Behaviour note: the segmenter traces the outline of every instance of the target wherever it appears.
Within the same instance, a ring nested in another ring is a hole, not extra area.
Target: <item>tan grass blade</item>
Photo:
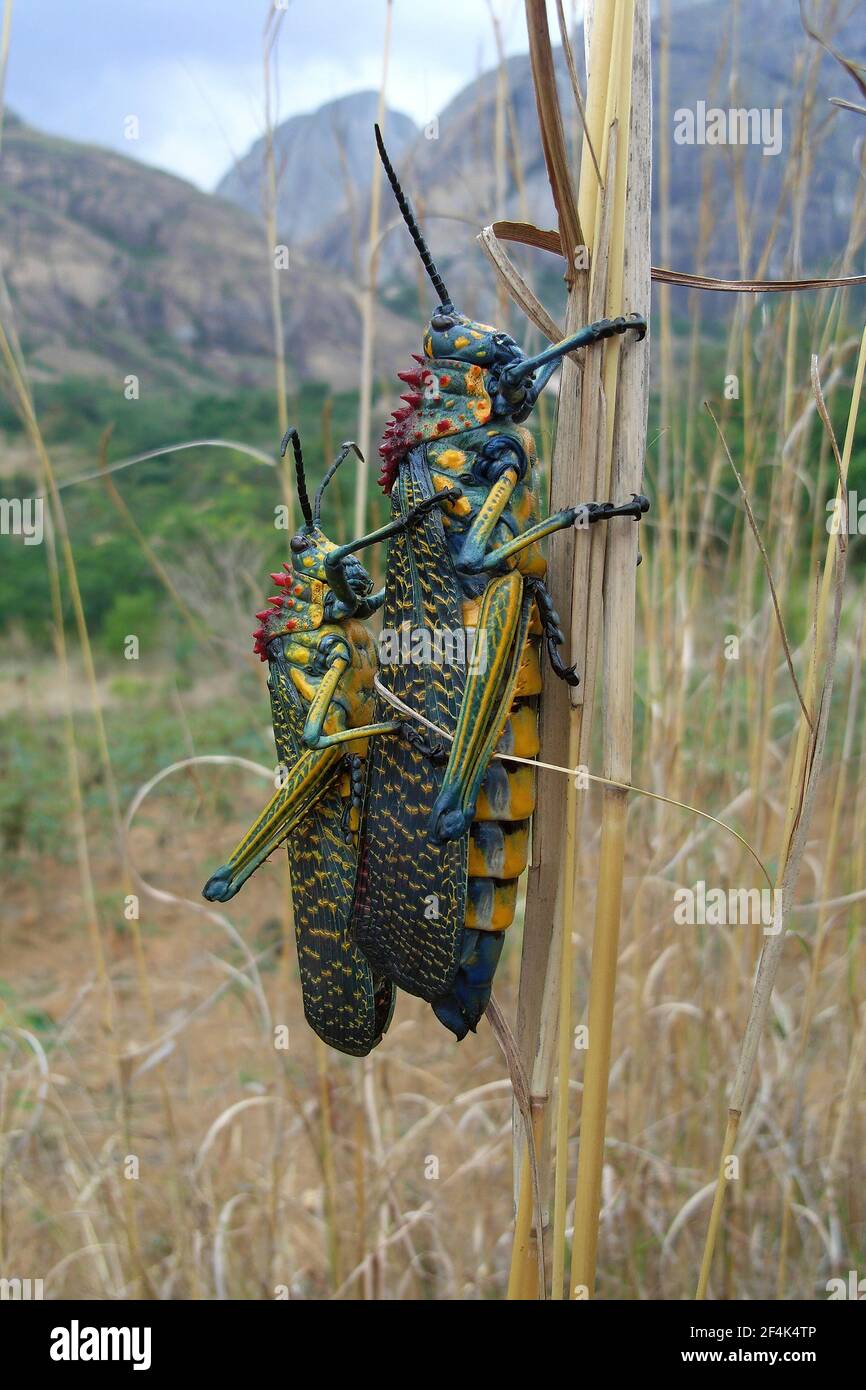
[[[777,884],[782,896],[782,919],[786,923],[804,854],[822,767],[829,715],[848,547],[838,536],[830,535],[822,573],[805,701],[813,714],[813,727],[800,723],[791,770],[786,819],[782,838]],[[727,1184],[727,1161],[733,1150],[788,933],[784,928],[763,945],[749,1011],[730,1094],[727,1124],[720,1157],[715,1192],[696,1295],[698,1299],[706,1298]],[[864,329],[851,402],[843,458],[843,475],[837,488],[837,498],[842,498],[851,457],[866,365],[866,333]]]
[[[371,446],[373,379],[375,336],[375,310],[381,240],[380,231],[382,180],[378,154],[374,147],[369,217],[364,279],[361,296],[361,311],[362,331],[360,363],[358,432],[358,445],[364,458],[369,459]],[[381,76],[378,109],[378,126],[384,130],[386,94],[393,10],[393,0],[386,0]],[[368,488],[368,468],[361,466],[355,472],[354,534],[361,537],[367,529]]]

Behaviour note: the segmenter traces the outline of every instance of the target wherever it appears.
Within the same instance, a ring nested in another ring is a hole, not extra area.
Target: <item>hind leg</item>
[[[478,615],[477,636],[484,634],[484,661],[475,661],[467,676],[451,749],[441,788],[433,808],[430,821],[431,833],[439,843],[461,838],[471,825],[480,788],[509,712],[530,619],[531,598],[525,591],[522,577],[516,570],[491,580],[487,587]]]
[[[565,641],[560,625],[560,618],[553,605],[552,597],[543,580],[536,577],[531,577],[526,580],[527,588],[534,597],[542,624],[545,642],[550,662],[555,674],[574,688],[581,682],[574,666],[566,666],[561,657],[558,649]]]

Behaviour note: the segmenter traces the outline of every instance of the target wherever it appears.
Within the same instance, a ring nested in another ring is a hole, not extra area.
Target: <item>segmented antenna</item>
[[[375,124],[375,136],[379,154],[399,208],[421,258],[423,264],[439,296],[441,307],[446,310],[454,308],[444,282],[435,265],[410,203],[402,188],[386,151],[379,126]]]
[[[290,439],[293,447],[297,485],[298,498],[304,519],[308,527],[313,525],[313,516],[307,491],[303,459],[299,435],[296,428],[290,427],[281,441],[281,458],[285,457]]]
[[[320,486],[315,495],[313,507],[313,523],[318,527],[320,520],[321,505],[323,493],[340,466],[351,451],[354,451],[361,463],[365,462],[364,457],[355,441],[349,440],[342,443],[340,447],[340,453],[325,475]]]

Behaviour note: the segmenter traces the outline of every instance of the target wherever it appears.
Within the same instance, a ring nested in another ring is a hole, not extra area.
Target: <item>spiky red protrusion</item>
[[[417,411],[423,402],[422,389],[430,377],[429,366],[423,356],[413,353],[412,358],[419,366],[398,373],[398,379],[413,389],[401,395],[400,400],[405,404],[396,408],[385,427],[379,451],[383,464],[379,479],[380,485],[386,493],[390,493],[397,475],[399,464],[410,446],[419,436]]]
[[[269,621],[275,618],[279,619],[278,632],[297,627],[297,622],[293,619],[286,622],[284,609],[295,607],[295,599],[288,597],[283,593],[269,595],[268,602],[272,607],[260,611],[255,615],[263,625],[253,632],[255,653],[264,661],[268,660],[267,646],[276,633],[268,630]],[[301,586],[295,584],[290,565],[284,561],[284,569],[290,573],[271,573],[270,577],[275,585],[283,589],[288,588],[297,594],[301,594]]]

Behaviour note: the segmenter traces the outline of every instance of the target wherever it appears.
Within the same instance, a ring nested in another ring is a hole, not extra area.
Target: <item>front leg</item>
[[[563,509],[531,527],[520,535],[489,552],[483,558],[481,569],[487,571],[499,568],[504,562],[524,549],[555,532],[572,526],[584,528],[601,521],[607,521],[616,517],[627,517],[638,520],[648,511],[650,504],[646,497],[634,494],[631,502],[617,506],[610,502],[602,503],[591,502]]]
[[[519,472],[515,467],[508,467],[491,488],[464,538],[456,565],[457,573],[463,575],[477,575],[487,568],[485,554],[488,543],[510,502],[519,480]]]
[[[348,842],[353,844],[354,834],[358,831],[363,800],[364,784],[363,758],[355,753],[346,757],[346,768],[349,780],[349,789],[343,814],[341,820],[341,825]]]
[[[403,732],[403,721],[395,719],[356,727],[343,729],[332,734],[321,734],[314,746],[319,749],[335,747],[345,743],[372,737],[399,733]]]
[[[307,747],[315,748],[324,746],[321,741],[324,727],[333,699],[343,675],[351,663],[348,645],[340,640],[326,637],[326,641],[334,641],[334,647],[329,655],[327,669],[310,704],[304,726],[303,739]]]
[[[349,556],[372,545],[380,543],[410,528],[431,511],[448,502],[456,500],[462,495],[459,489],[449,488],[423,500],[414,506],[403,516],[395,518],[379,528],[358,539],[340,546],[329,552],[325,560],[325,569],[329,584],[342,600],[346,600],[346,585],[342,569],[343,561]],[[357,609],[357,595],[354,600]]]
[[[324,733],[324,725],[343,674],[350,664],[346,646],[340,643],[331,657],[328,669],[310,705],[303,732],[304,743],[311,749],[331,748],[358,739],[399,732],[401,728],[401,721],[393,720],[356,727],[342,728],[330,734]]]
[[[447,762],[448,754],[440,742],[431,740],[415,725],[407,720],[402,725],[400,732],[407,743],[425,756],[435,765],[441,765]]]
[[[352,616],[362,621],[374,615],[384,606],[386,591],[384,585],[381,588],[365,598],[359,600]]]

